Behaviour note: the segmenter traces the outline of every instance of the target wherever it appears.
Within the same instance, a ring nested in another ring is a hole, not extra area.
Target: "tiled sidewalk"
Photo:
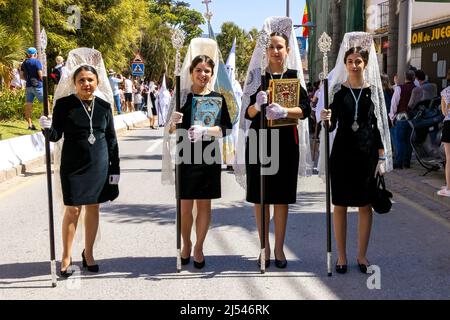
[[[445,197],[437,195],[437,192],[445,183],[444,169],[442,168],[437,171],[430,172],[424,176],[426,170],[416,161],[412,161],[411,165],[411,169],[396,169],[386,175],[387,188],[402,195],[450,221],[450,197]]]

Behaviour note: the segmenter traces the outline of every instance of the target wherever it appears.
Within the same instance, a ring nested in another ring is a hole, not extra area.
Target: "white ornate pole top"
[[[179,75],[180,71],[180,55],[179,50],[183,47],[185,38],[184,33],[179,29],[174,29],[172,35],[172,44],[176,51],[175,71],[175,75]]]
[[[320,76],[321,80],[325,79],[328,75],[328,59],[327,55],[331,48],[332,40],[329,35],[325,32],[323,32],[318,41],[318,45],[319,49],[323,54],[323,71]]]
[[[257,43],[256,45],[261,48],[263,57],[261,63],[261,75],[265,74],[264,72],[266,65],[266,51],[270,44],[270,37],[268,33],[264,30],[261,30],[258,34]]]

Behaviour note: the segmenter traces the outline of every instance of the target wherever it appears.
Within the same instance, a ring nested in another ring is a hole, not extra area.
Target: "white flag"
[[[236,58],[235,52],[236,42],[236,38],[234,38],[233,44],[226,63],[227,71],[229,77],[232,83],[234,82],[235,78]]]

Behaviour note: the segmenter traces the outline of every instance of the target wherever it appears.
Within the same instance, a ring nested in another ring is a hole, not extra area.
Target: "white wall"
[[[435,3],[419,2],[413,1],[413,6],[412,10],[413,18],[413,28],[417,28],[427,24],[431,24],[440,20],[450,19],[450,3]],[[379,10],[378,4],[385,2],[387,0],[367,0],[365,4],[366,4],[366,28],[367,32],[372,33],[378,28],[379,24],[379,14],[378,10]]]
[[[440,20],[446,19],[450,19],[450,3],[437,3],[415,2],[414,0],[413,9],[413,29],[423,25],[431,24]]]
[[[378,30],[379,24],[380,26],[379,17],[379,6],[377,6],[381,3],[386,2],[386,0],[368,0],[365,2],[366,22],[366,31],[370,33],[374,33],[377,28]]]

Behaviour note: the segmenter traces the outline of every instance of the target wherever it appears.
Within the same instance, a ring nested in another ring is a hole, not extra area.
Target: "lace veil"
[[[333,102],[335,93],[340,90],[342,84],[347,80],[348,76],[344,61],[345,54],[351,47],[361,47],[369,51],[369,57],[368,64],[364,72],[364,76],[365,82],[369,84],[371,91],[371,100],[375,107],[374,110],[383,145],[384,145],[386,160],[386,170],[390,172],[393,168],[391,142],[386,108],[377,58],[372,36],[368,33],[362,32],[351,32],[345,34],[342,42],[340,48],[335,67],[330,73],[334,73],[329,85],[329,105]],[[319,171],[319,175],[325,176],[325,158],[320,155]],[[320,153],[325,154],[324,144],[320,143]],[[324,130],[321,130],[321,141],[324,141]],[[332,142],[330,139],[330,153],[332,149]]]
[[[250,103],[250,97],[257,92],[261,84],[261,64],[266,48],[258,41],[254,49],[248,69],[246,80],[244,85],[237,145],[237,152],[235,160],[234,169],[237,182],[244,188],[246,188],[245,155],[245,142],[250,124],[249,120],[245,119],[245,113]],[[265,20],[262,30],[268,35],[274,32],[280,32],[288,37],[290,50],[284,65],[289,69],[297,70],[297,76],[300,80],[303,88],[306,88],[298,44],[294,31],[292,21],[289,17],[270,17]],[[299,147],[300,151],[299,166],[299,176],[308,176],[312,174],[312,165],[310,148],[308,119],[299,121],[298,127],[299,133]],[[267,57],[265,65],[268,64]]]
[[[192,61],[197,55],[207,55],[214,61],[215,65],[213,75],[209,84],[209,89],[213,91],[217,77],[219,64],[219,52],[217,43],[215,40],[207,38],[194,38],[191,41],[189,46],[180,71],[180,94],[181,108],[185,105],[189,93],[191,92],[192,80],[189,69]],[[175,138],[176,140],[175,134],[169,134],[170,120],[172,114],[176,108],[176,92],[171,100],[171,101],[164,130],[163,147],[162,173],[161,178],[162,184],[167,185],[175,183],[174,169],[175,167]]]

